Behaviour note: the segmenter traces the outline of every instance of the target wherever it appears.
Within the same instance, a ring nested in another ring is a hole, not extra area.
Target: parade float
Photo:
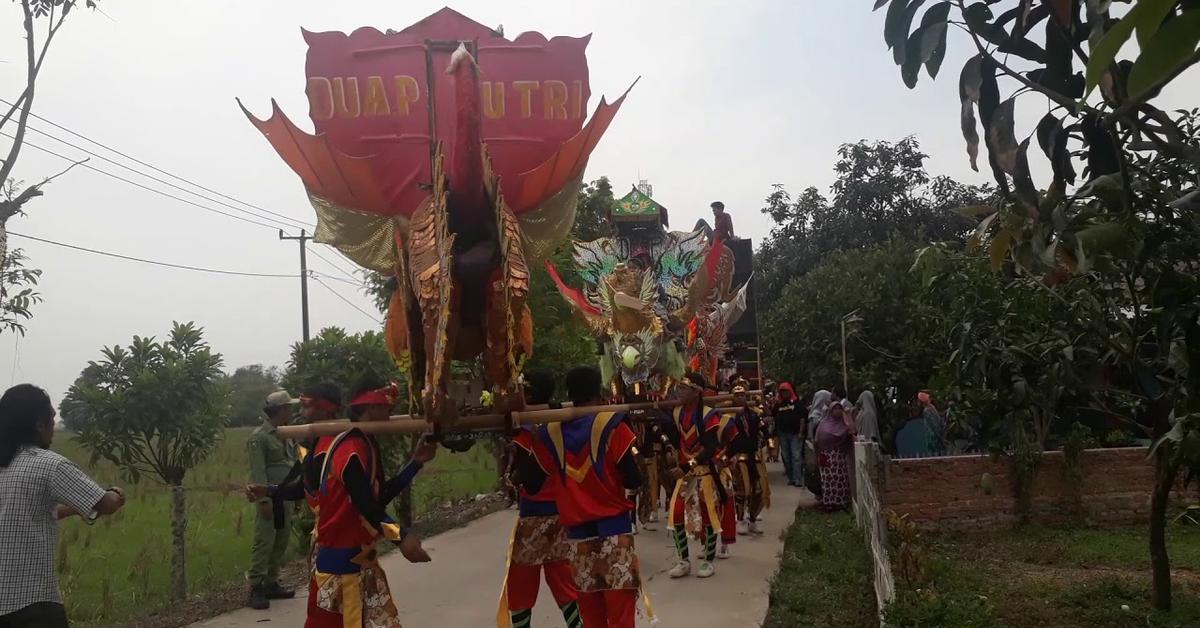
[[[746,310],[749,279],[734,290],[735,255],[727,244],[713,239],[709,231],[700,227],[690,232],[668,231],[668,210],[651,197],[649,185],[634,188],[614,204],[610,217],[611,235],[586,242],[574,242],[574,261],[583,283],[582,289],[567,286],[553,266],[547,266],[562,295],[596,338],[601,350],[600,369],[614,396],[626,398],[659,397],[688,370],[700,372],[714,386],[727,351],[726,334]]]
[[[318,219],[314,240],[335,247],[361,267],[394,277],[398,286],[388,308],[386,330],[389,347],[420,397],[413,400],[425,418],[443,423],[454,420],[458,410],[447,394],[451,361],[483,358],[488,386],[497,392],[499,408],[516,396],[520,364],[532,351],[532,314],[526,304],[531,265],[540,263],[567,235],[573,224],[578,193],[588,160],[626,96],[609,103],[602,98],[589,120],[585,120],[591,92],[585,50],[591,37],[547,37],[530,31],[511,39],[446,7],[400,31],[360,28],[351,33],[303,31],[307,43],[306,92],[313,133],[299,128],[272,102],[271,115],[263,120],[242,109],[287,165],[299,176]]]

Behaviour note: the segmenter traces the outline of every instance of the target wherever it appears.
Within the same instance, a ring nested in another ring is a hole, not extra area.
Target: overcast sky
[[[529,29],[549,36],[594,34],[588,49],[593,108],[602,93],[614,99],[638,76],[642,77],[590,161],[587,179],[608,175],[619,192],[645,177],[679,230],[710,214],[707,203],[720,198],[732,212],[738,234],[760,240],[772,226],[759,209],[773,182],[792,190],[831,184],[834,152],[842,142],[918,136],[933,172],[980,184],[988,178],[969,169],[957,121],[957,78],[967,47],[953,41],[940,79],[907,91],[882,41],[882,13],[871,13],[868,0],[650,1],[597,2],[460,0],[453,7],[484,25],[502,25],[510,38]],[[59,33],[38,82],[35,113],[133,156],[241,200],[308,222],[315,221],[298,180],[240,113],[235,96],[264,117],[273,96],[295,122],[308,127],[304,71],[306,48],[299,29],[349,31],[357,27],[402,28],[439,9],[445,2],[289,0],[263,1],[100,0],[104,14],[80,10]],[[244,364],[283,365],[300,332],[298,279],[209,275],[101,257],[13,237],[43,274],[40,304],[24,338],[0,335],[0,378],[39,383],[57,400],[102,346],[128,342],[133,335],[164,335],[173,320],[197,322],[230,370]],[[10,231],[165,262],[258,273],[297,273],[297,245],[278,241],[276,231],[215,215],[78,167],[46,188],[46,195],[26,205],[30,216],[9,221]],[[24,56],[18,4],[0,3],[0,97],[13,101],[23,85]],[[317,284],[309,283],[312,330],[337,325],[354,333],[379,325]],[[16,169],[17,178],[33,182],[62,169],[65,163],[27,146]],[[335,292],[374,315],[370,300],[350,284],[323,279]],[[1200,99],[1194,72],[1171,99],[1193,104]],[[28,140],[69,156],[83,154],[33,132]],[[345,274],[310,255],[310,268],[336,278]],[[163,188],[94,158],[90,165]],[[323,246],[316,251],[347,269],[352,265]],[[72,139],[44,123],[33,126]]]

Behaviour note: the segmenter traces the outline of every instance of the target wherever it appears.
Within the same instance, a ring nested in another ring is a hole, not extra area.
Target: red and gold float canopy
[[[396,33],[361,27],[352,33],[303,31],[309,47],[306,64],[308,112],[317,133],[307,133],[288,120],[273,101],[272,115],[264,121],[246,114],[304,183],[310,193],[341,208],[381,216],[409,217],[429,194],[432,151],[439,141],[447,152],[454,151],[455,94],[451,76],[445,73],[451,53],[464,41],[476,58],[479,68],[482,141],[486,143],[508,204],[518,216],[537,208],[574,179],[579,178],[589,156],[616,113],[625,96],[608,105],[603,100],[585,125],[590,89],[585,50],[591,36],[547,38],[537,32],[526,32],[510,41],[500,33],[446,8]]]

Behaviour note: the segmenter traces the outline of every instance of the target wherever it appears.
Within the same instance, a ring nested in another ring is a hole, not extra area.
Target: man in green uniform
[[[263,497],[257,501],[251,564],[248,574],[250,585],[249,606],[261,610],[269,608],[269,600],[292,598],[295,590],[283,588],[278,581],[279,570],[285,554],[290,532],[291,509],[281,501]],[[300,402],[284,391],[276,391],[267,397],[264,409],[266,417],[262,425],[254,430],[247,441],[250,466],[250,483],[255,484],[284,484],[289,480],[293,469],[298,463],[295,445],[278,437],[276,428],[290,423],[293,407]]]

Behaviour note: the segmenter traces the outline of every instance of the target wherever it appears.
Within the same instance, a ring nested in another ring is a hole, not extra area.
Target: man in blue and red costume
[[[533,608],[538,597],[542,572],[550,590],[564,617],[567,628],[584,628],[577,599],[578,595],[569,559],[569,547],[565,529],[560,525],[556,499],[562,484],[553,455],[544,440],[538,437],[536,428],[523,427],[513,436],[515,482],[518,493],[519,515],[511,542],[508,567],[497,618],[498,628],[527,628],[531,625]],[[527,404],[557,406],[552,401],[555,385],[554,378],[547,372],[525,372],[525,400]]]
[[[550,462],[560,484],[556,500],[560,520],[572,544],[571,561],[583,623],[588,628],[634,628],[638,596],[641,586],[639,563],[635,552],[631,514],[635,506],[626,491],[638,489],[642,481],[634,434],[619,413],[596,412],[566,422],[537,427],[534,434],[551,454]],[[601,375],[594,367],[578,367],[566,374],[568,394],[575,408],[602,405]]]
[[[726,500],[715,463],[721,445],[719,436],[721,414],[703,404],[703,391],[707,388],[703,375],[689,371],[676,387],[676,397],[683,404],[673,410],[671,420],[663,427],[675,450],[677,465],[670,471],[676,480],[669,508],[669,521],[678,556],[677,563],[667,573],[671,578],[681,578],[691,573],[687,536],[689,532],[701,539],[704,551],[703,558],[697,576],[703,578],[711,577],[716,572],[713,563],[716,556],[718,536],[721,530],[721,504]]]
[[[310,509],[315,513],[318,508],[316,488],[324,461],[325,449],[318,449],[318,441],[314,439],[301,442],[298,447],[299,473],[290,473],[283,483],[276,485],[250,484],[246,488],[247,498],[253,502],[266,498],[279,502],[305,500]],[[341,391],[336,385],[329,383],[320,383],[306,389],[300,396],[302,410],[301,415],[306,423],[337,421],[341,408]],[[310,543],[309,561],[312,561],[315,543]]]
[[[431,559],[421,546],[419,538],[398,526],[385,511],[386,505],[408,486],[424,464],[435,456],[436,444],[424,441],[414,452],[413,458],[394,478],[385,479],[382,467],[383,460],[376,439],[354,427],[336,436],[322,436],[313,448],[308,463],[310,469],[320,464],[315,487],[316,525],[313,563],[305,628],[400,628],[398,613],[376,554],[375,543],[383,538],[396,543],[405,557],[412,562],[426,562]],[[370,385],[359,388],[350,402],[350,418],[352,422],[386,421],[395,402],[395,388]],[[295,497],[293,487],[268,487],[268,496],[287,494],[283,498]]]
[[[720,560],[731,558],[731,546],[737,542],[736,528],[737,522],[734,476],[734,462],[732,452],[733,446],[740,432],[738,423],[730,413],[720,413],[709,420],[714,421],[718,441],[717,464],[718,473],[717,480],[719,486],[718,493],[722,500],[719,510],[721,518],[720,529],[720,540],[717,556]],[[714,426],[709,424],[710,429]]]
[[[737,527],[737,534],[763,534],[758,523],[761,511],[770,506],[770,490],[765,467],[761,454],[763,434],[762,418],[759,409],[749,402],[745,385],[740,383],[733,388],[734,406],[741,409],[735,418],[736,434],[729,450],[735,484]]]

